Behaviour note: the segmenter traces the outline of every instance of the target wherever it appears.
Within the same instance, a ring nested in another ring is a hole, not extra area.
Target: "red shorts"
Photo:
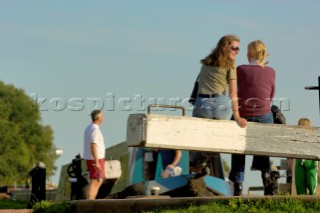
[[[89,172],[89,178],[92,179],[104,179],[105,177],[105,168],[104,170],[105,159],[99,159],[99,163],[101,168],[101,171],[100,171],[96,168],[94,164],[95,164],[94,160],[86,160],[87,167]]]

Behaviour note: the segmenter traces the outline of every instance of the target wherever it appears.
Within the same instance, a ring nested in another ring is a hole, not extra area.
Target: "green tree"
[[[41,118],[38,104],[28,96],[25,93],[22,89],[18,89],[11,85],[7,85],[0,81],[0,186],[13,184],[16,180],[20,184],[25,182],[27,173],[31,170],[33,164],[41,161],[46,164],[47,177],[53,174],[55,170],[54,163],[57,157],[55,154],[56,149],[53,143],[53,132],[50,126],[48,126],[41,124]]]

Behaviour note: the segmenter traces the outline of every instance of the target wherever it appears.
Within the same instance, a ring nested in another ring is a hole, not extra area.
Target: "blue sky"
[[[246,46],[251,40],[260,39],[266,43],[270,56],[268,60],[277,73],[276,86],[276,98],[283,100],[283,108],[289,124],[296,124],[300,117],[309,117],[314,126],[319,126],[319,102],[317,92],[304,90],[305,86],[317,85],[317,78],[320,74],[319,57],[320,44],[319,40],[320,2],[316,0],[302,1],[230,1],[206,0],[196,1],[174,0],[150,1],[145,0],[129,1],[96,1],[73,0],[67,1],[1,0],[0,7],[0,80],[23,89],[32,97],[47,101],[40,105],[44,125],[51,125],[54,130],[54,144],[65,151],[55,164],[59,167],[69,162],[78,153],[82,154],[83,144],[83,130],[90,121],[88,114],[93,108],[93,98],[98,98],[97,105],[104,103],[105,122],[101,128],[105,137],[106,146],[112,146],[126,139],[126,123],[128,115],[132,113],[143,112],[132,105],[126,110],[125,100],[140,97],[146,98],[143,107],[152,102],[152,98],[165,98],[166,103],[172,103],[172,98],[188,98],[200,67],[199,60],[208,54],[215,45],[220,37],[226,34],[235,34],[241,37],[240,51],[237,61],[237,65],[246,64]],[[248,172],[245,185],[259,185],[259,174]],[[115,110],[111,110],[110,100],[115,100]],[[52,180],[58,181],[60,169]],[[247,170],[252,162],[248,156]],[[77,100],[85,100],[80,104],[74,105]],[[224,155],[224,159],[230,160],[230,155]]]

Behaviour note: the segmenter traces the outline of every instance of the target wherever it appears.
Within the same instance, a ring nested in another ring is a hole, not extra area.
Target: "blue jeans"
[[[237,183],[242,183],[244,180],[245,160],[245,155],[236,154],[232,154],[231,159],[231,171],[229,175],[229,180],[230,180]],[[254,168],[262,171],[263,172],[270,171],[270,161],[269,157],[261,156],[254,156],[253,159],[252,164],[252,168]],[[273,117],[272,112],[270,112],[264,115],[253,117],[245,117],[246,120],[251,122],[264,123],[273,123],[274,121]]]
[[[198,96],[196,100],[194,109],[193,110],[193,117],[205,118],[212,119],[225,120],[229,120],[231,119],[232,111],[231,105],[229,97],[225,96],[226,95],[222,95],[214,98],[202,98]]]
[[[222,95],[214,98],[203,98],[198,96],[196,100],[195,105],[193,112],[193,117],[205,118],[209,119],[230,120],[232,115],[232,110],[230,101],[229,97],[225,96],[226,95]],[[201,163],[206,157],[205,158],[206,155],[201,153],[204,153],[202,152],[193,151],[188,153],[190,153],[190,163],[193,164]],[[218,166],[218,168],[215,168],[216,173],[212,171],[212,175],[213,175],[220,178],[224,180],[224,176],[222,168],[222,166]],[[222,165],[221,160],[220,154],[216,152],[215,157],[214,157],[217,163],[217,165]],[[212,153],[211,156],[213,156]]]

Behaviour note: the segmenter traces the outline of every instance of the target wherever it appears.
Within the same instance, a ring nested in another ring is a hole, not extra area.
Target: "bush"
[[[56,212],[63,213],[69,213],[74,212],[72,209],[71,204],[66,202],[59,203],[55,203],[51,201],[40,201],[42,202],[35,203],[33,207],[34,213],[58,213]]]

